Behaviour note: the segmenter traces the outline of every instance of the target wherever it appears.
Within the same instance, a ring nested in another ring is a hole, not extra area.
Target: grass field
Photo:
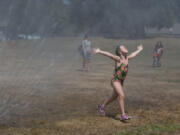
[[[120,121],[120,109],[117,101],[107,107],[107,117],[101,117],[98,112],[97,106],[113,93],[110,83],[113,72],[114,61],[100,55],[93,56],[91,66],[91,71],[87,73],[81,71],[82,60],[77,50],[82,38],[58,38],[28,41],[20,40],[16,42],[13,48],[10,42],[0,43],[0,60],[1,64],[0,69],[0,135],[180,135],[180,82],[180,38],[158,38],[137,40],[115,39],[106,39],[100,38],[91,38],[93,47],[99,47],[104,50],[114,53],[117,43],[125,44],[130,52],[134,50],[139,43],[143,43],[144,47],[144,51],[134,59],[129,62],[129,71],[125,83],[124,89],[126,97],[125,104],[126,112],[134,118],[125,123]],[[164,52],[162,62],[162,67],[158,68],[152,68],[152,51],[155,43],[160,40],[164,45]]]

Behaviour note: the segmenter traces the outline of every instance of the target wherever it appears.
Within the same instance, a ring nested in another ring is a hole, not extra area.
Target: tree
[[[14,37],[20,34],[38,34],[46,36],[55,35],[60,35],[67,34],[68,29],[70,33],[74,33],[78,34],[83,32],[86,33],[90,33],[96,35],[100,35],[116,37],[141,37],[145,36],[145,28],[156,28],[160,29],[166,27],[168,28],[178,21],[180,23],[180,1],[178,0],[68,0],[65,5],[62,0],[20,0],[16,1],[10,0],[0,0],[0,16],[6,17],[7,23],[7,32],[9,36]]]
[[[92,1],[84,0],[71,0],[71,14],[73,22],[77,25],[78,28],[82,28],[80,30],[84,31],[88,29],[97,33],[97,32],[101,34],[106,34],[114,36],[119,36],[123,35],[133,37],[141,37],[145,35],[145,27],[155,27],[159,29],[163,28],[164,27],[170,27],[175,23],[176,17],[174,13],[174,1],[166,0],[158,0],[160,1],[154,0],[125,0],[127,1],[121,0],[112,0],[114,1],[106,0],[90,0]]]

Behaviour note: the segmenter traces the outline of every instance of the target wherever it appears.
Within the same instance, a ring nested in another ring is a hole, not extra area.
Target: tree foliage
[[[178,13],[180,5],[177,7],[176,3],[180,4],[178,0],[174,1],[168,0],[126,0],[90,0],[92,1],[84,0],[71,0],[72,5],[71,11],[73,18],[72,18],[76,25],[83,29],[91,29],[87,31],[95,32],[107,35],[118,36],[124,35],[133,37],[144,36],[145,32],[145,27],[154,27],[160,29],[164,27],[170,28],[176,21],[178,17]]]
[[[160,29],[166,27],[168,28],[178,21],[180,21],[180,1],[178,0],[65,0],[69,3],[65,3],[61,0],[17,0],[19,1],[11,0],[0,0],[0,16],[6,17],[7,23],[7,34],[13,37],[18,34],[29,34],[52,35],[62,35],[68,31],[78,34],[84,32],[88,32],[95,35],[100,35],[116,37],[122,36],[131,37],[141,37],[145,35],[145,27],[151,28],[149,27]]]

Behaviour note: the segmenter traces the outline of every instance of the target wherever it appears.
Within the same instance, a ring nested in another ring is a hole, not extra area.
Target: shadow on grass
[[[119,121],[123,123],[129,123],[129,120],[121,120],[123,119],[117,117],[116,118],[117,114],[112,114],[108,113],[110,114],[106,114],[106,117]]]

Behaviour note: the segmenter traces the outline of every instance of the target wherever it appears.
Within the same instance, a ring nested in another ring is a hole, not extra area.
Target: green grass
[[[180,80],[178,78],[177,80],[173,79],[175,80],[171,79],[173,80],[168,79],[168,82],[171,83],[180,83]]]
[[[129,131],[126,130],[126,131],[119,133],[115,134],[118,135],[162,135],[164,133],[172,134],[176,131],[179,131],[180,129],[180,124],[176,124],[172,123],[174,124],[150,124],[143,127],[139,127],[135,128],[132,130],[132,129]]]

